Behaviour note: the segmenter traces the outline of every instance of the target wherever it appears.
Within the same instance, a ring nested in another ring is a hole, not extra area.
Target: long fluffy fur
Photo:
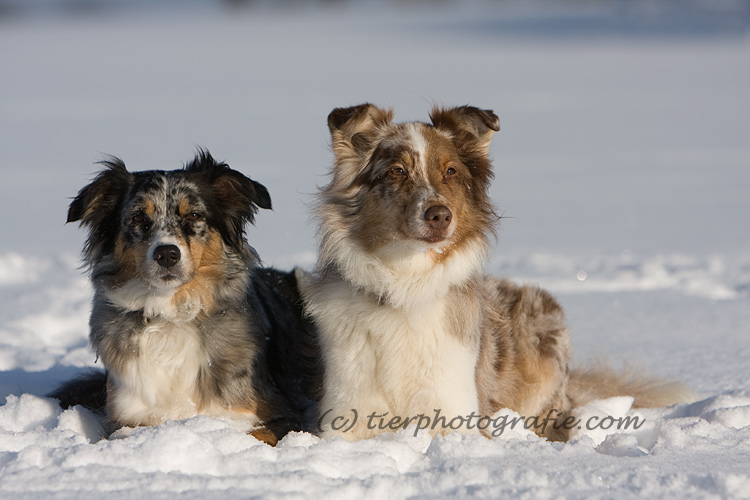
[[[629,366],[621,370],[614,369],[608,363],[599,361],[590,366],[571,368],[569,379],[568,391],[576,406],[583,406],[594,400],[626,395],[634,398],[633,407],[638,408],[671,406],[678,403],[694,401],[697,396],[695,392],[679,381],[655,378],[646,370],[633,366]]]

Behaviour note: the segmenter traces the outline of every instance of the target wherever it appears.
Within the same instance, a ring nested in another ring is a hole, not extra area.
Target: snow
[[[29,395],[11,396],[0,410],[0,427],[3,439],[1,490],[15,498],[65,498],[106,493],[120,498],[140,494],[158,497],[202,498],[216,492],[228,498],[250,497],[294,498],[314,495],[339,498],[376,497],[418,498],[478,496],[495,498],[508,496],[550,498],[564,493],[566,497],[612,497],[661,496],[746,498],[750,487],[746,466],[750,398],[746,395],[722,395],[676,410],[641,410],[646,422],[637,432],[602,435],[594,433],[580,435],[568,444],[550,444],[526,431],[491,440],[454,434],[432,440],[425,434],[414,435],[409,429],[352,444],[341,440],[323,441],[307,433],[289,434],[276,448],[267,447],[226,422],[199,416],[182,422],[169,422],[156,428],[136,428],[127,436],[98,441],[97,424],[86,411],[79,408],[62,411],[52,401]],[[628,401],[608,401],[600,409],[608,414],[624,414],[630,406]]]
[[[438,7],[357,2],[274,8],[264,1],[251,8],[226,11],[214,6],[148,8],[78,16],[38,15],[40,0],[29,14],[0,18],[0,339],[0,498],[207,498],[306,498],[501,498],[750,498],[750,232],[748,228],[750,173],[750,42],[746,2],[633,2],[533,3],[447,2]],[[279,267],[310,266],[315,257],[314,230],[308,217],[312,196],[332,161],[324,118],[333,107],[365,102],[394,106],[398,120],[425,119],[431,104],[471,104],[494,109],[502,120],[493,147],[497,175],[491,193],[504,217],[487,271],[550,288],[566,308],[577,362],[603,358],[683,381],[700,393],[699,401],[670,408],[632,410],[628,397],[595,402],[581,411],[582,423],[594,417],[612,427],[577,430],[570,443],[547,443],[522,427],[508,428],[492,440],[454,434],[432,440],[412,428],[355,443],[291,433],[273,449],[247,435],[238,423],[201,417],[119,432],[108,440],[93,414],[79,407],[63,411],[43,394],[97,362],[86,341],[91,289],[78,265],[83,232],[64,223],[67,204],[98,168],[93,163],[108,153],[120,156],[131,169],[180,167],[200,145],[270,188],[275,211],[261,213],[248,236],[267,264]],[[613,419],[636,418],[641,426],[618,430]]]

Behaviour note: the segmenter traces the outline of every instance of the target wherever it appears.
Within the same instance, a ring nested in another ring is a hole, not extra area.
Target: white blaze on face
[[[421,179],[419,183],[419,189],[413,194],[418,200],[416,219],[410,223],[421,226],[423,223],[423,214],[428,207],[437,204],[444,204],[444,200],[438,194],[430,182],[427,167],[428,144],[427,140],[422,132],[422,125],[418,123],[410,123],[405,126],[409,148],[414,153],[414,165],[412,169],[411,175]]]
[[[427,153],[427,142],[421,131],[421,125],[417,123],[409,123],[406,127],[410,148],[415,152],[415,169],[423,179],[427,179],[427,167],[426,163]]]

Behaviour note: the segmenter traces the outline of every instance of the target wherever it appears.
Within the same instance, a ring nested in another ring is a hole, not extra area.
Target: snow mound
[[[43,266],[38,266],[34,259],[3,253],[0,257],[0,265],[7,259],[19,269],[44,269],[44,286],[38,285],[36,272],[15,275],[20,281],[13,289],[0,287],[0,372],[22,368],[28,371],[46,370],[58,364],[84,366],[90,362],[91,354],[87,344],[88,326],[92,289],[87,279],[77,268],[76,262],[71,259],[58,259],[54,261],[44,261]]]

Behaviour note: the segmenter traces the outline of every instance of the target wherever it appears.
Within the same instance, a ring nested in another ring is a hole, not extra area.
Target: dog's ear
[[[213,189],[219,198],[239,211],[246,210],[249,206],[253,215],[256,211],[255,206],[265,209],[272,209],[272,204],[269,192],[262,184],[249,178],[237,171],[231,169],[227,167],[227,169],[215,178],[212,183]]]
[[[461,106],[453,108],[434,108],[430,115],[433,125],[438,129],[444,130],[450,134],[459,155],[471,172],[472,191],[475,195],[487,200],[489,186],[493,175],[492,167],[489,155],[490,144],[494,133],[500,129],[498,117],[490,110],[484,110],[470,106]],[[489,200],[485,203],[479,203],[479,206],[489,206]]]
[[[272,204],[270,194],[265,186],[256,181],[251,180],[252,187],[255,193],[255,201],[260,208],[272,210]]]
[[[328,116],[328,125],[332,139],[332,146],[335,156],[342,159],[354,156],[360,157],[368,151],[378,136],[378,131],[391,123],[393,118],[392,110],[381,109],[369,103],[365,103],[357,106],[345,108],[335,108]]]
[[[207,150],[200,149],[194,160],[185,167],[186,172],[202,177],[202,184],[210,187],[210,198],[215,206],[210,212],[213,218],[210,223],[218,229],[227,243],[238,249],[242,247],[244,239],[244,227],[246,223],[253,223],[258,208],[271,209],[272,203],[268,190],[261,184],[232,169],[225,163],[217,162]]]
[[[67,217],[67,223],[81,221],[82,225],[99,228],[107,221],[116,215],[117,209],[133,180],[132,174],[128,172],[121,159],[114,157],[109,158],[98,163],[105,167],[90,184],[82,189],[70,204]]]
[[[133,182],[133,174],[129,173],[121,159],[114,157],[109,158],[98,163],[105,167],[95,178],[91,183],[82,189],[70,204],[67,217],[67,223],[80,221],[80,225],[89,227],[89,236],[83,248],[84,261],[91,265],[100,258],[102,252],[113,245],[119,228],[119,217],[120,207]]]
[[[272,209],[272,204],[269,192],[262,184],[247,177],[243,174],[230,168],[226,163],[218,162],[213,158],[208,150],[199,149],[194,159],[185,167],[186,171],[203,176],[219,200],[238,212],[249,211],[250,215],[248,218],[250,222],[258,207],[265,209]]]
[[[495,132],[500,130],[499,118],[492,110],[483,110],[469,105],[451,108],[434,108],[430,115],[433,125],[437,128],[451,132],[460,149],[471,148],[483,155],[488,156],[491,140]]]

